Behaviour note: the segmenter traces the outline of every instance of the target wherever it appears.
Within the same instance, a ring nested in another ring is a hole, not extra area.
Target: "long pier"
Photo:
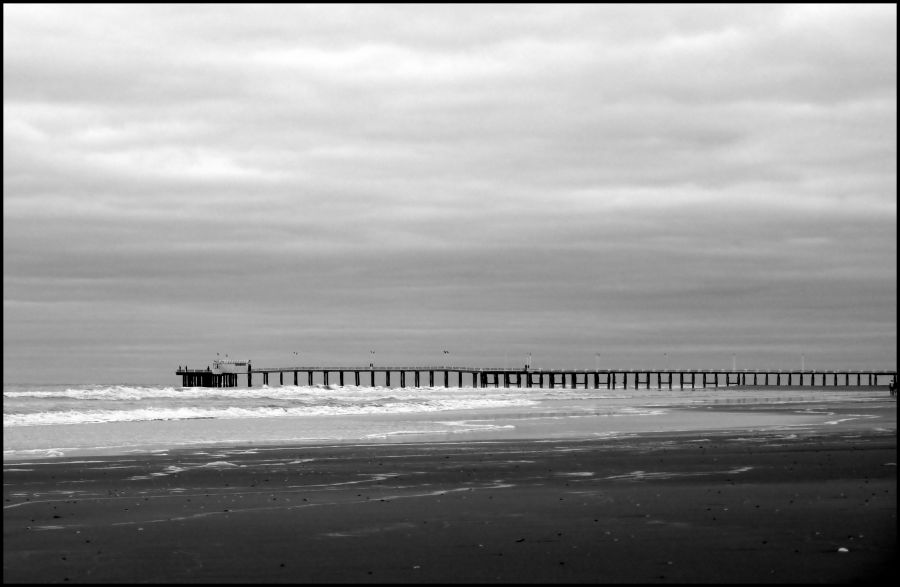
[[[375,387],[377,380],[382,386],[417,387],[429,386],[458,387],[525,387],[607,389],[622,387],[668,389],[700,388],[726,386],[865,386],[896,385],[897,370],[733,370],[657,369],[601,370],[455,367],[451,366],[411,366],[327,367],[323,366],[253,367],[248,364],[245,372],[222,372],[218,370],[179,368],[175,374],[182,376],[182,387],[238,387],[238,376],[246,376],[247,387],[252,387],[255,380],[269,386],[270,375],[278,374],[278,385],[285,385],[285,373],[291,385],[337,384]]]

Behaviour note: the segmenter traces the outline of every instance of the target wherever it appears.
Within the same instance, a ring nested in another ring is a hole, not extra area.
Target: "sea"
[[[690,390],[487,387],[383,387],[324,385],[302,386],[286,385],[226,388],[203,388],[162,385],[115,385],[81,384],[43,385],[3,384],[4,460],[153,452],[201,446],[253,446],[278,444],[486,440],[527,436],[540,438],[617,436],[698,425],[695,414],[692,422],[682,422],[688,408],[749,404],[764,405],[819,403],[826,400],[863,403],[887,401],[885,389],[845,388],[713,388]],[[773,423],[773,414],[745,414],[740,424],[750,426]],[[793,410],[793,425],[799,426],[814,418],[828,417],[810,410]],[[720,416],[706,424],[715,428],[737,424]]]

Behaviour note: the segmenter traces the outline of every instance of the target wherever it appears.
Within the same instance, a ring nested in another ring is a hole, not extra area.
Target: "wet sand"
[[[451,442],[379,443],[184,450],[165,454],[56,459],[4,463],[4,582],[821,582],[830,583],[896,579],[896,406],[888,404],[877,427],[857,418],[797,431],[757,430],[654,431],[611,438],[529,438]],[[735,411],[706,406],[703,413]],[[862,411],[851,405],[846,414]]]

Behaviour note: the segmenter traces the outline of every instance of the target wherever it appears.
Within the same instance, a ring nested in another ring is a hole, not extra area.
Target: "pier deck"
[[[262,385],[269,385],[269,375],[278,374],[279,385],[285,385],[285,373],[289,374],[288,384],[301,385],[330,384],[364,386],[392,386],[392,381],[400,387],[444,386],[467,387],[527,387],[612,389],[618,386],[661,389],[730,386],[869,386],[890,385],[896,382],[897,370],[738,370],[670,369],[574,369],[489,368],[450,366],[317,366],[253,367],[248,364],[245,372],[221,372],[216,370],[179,368],[175,374],[182,376],[182,387],[238,387],[238,376],[246,377],[246,387],[253,387],[254,376],[260,376]]]

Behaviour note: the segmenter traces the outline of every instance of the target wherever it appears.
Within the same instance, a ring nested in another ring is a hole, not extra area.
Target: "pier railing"
[[[897,370],[820,370],[718,369],[555,369],[516,367],[491,368],[437,365],[415,366],[315,366],[255,367],[249,364],[244,372],[221,372],[217,370],[179,368],[175,374],[182,376],[182,387],[238,387],[238,376],[245,376],[247,386],[252,388],[255,375],[261,376],[262,385],[269,385],[269,375],[278,373],[279,385],[285,385],[285,373],[292,375],[292,385],[337,385],[376,386],[376,381],[388,388],[392,383],[392,375],[398,375],[393,381],[400,387],[442,386],[467,387],[544,387],[610,389],[618,387],[683,389],[728,386],[840,386],[847,387],[896,385]]]

